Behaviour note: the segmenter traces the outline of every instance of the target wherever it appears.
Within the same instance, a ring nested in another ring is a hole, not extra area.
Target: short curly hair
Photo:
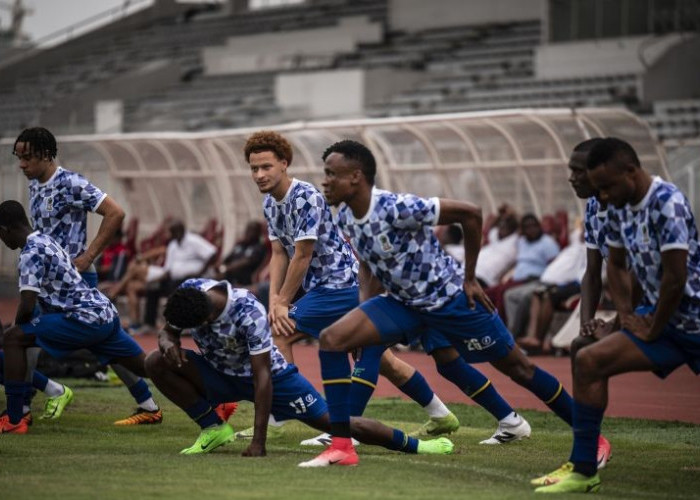
[[[169,297],[164,310],[164,316],[168,324],[176,328],[185,329],[194,328],[205,323],[211,313],[211,303],[206,292],[200,290],[195,288],[178,288]]]
[[[291,145],[287,139],[277,132],[270,130],[262,130],[251,135],[246,142],[244,150],[246,161],[249,161],[250,155],[254,153],[259,153],[269,151],[274,153],[278,160],[286,160],[288,166],[291,165],[293,157],[293,150]]]

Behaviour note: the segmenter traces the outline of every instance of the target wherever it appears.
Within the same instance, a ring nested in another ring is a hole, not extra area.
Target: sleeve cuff
[[[318,236],[314,235],[304,235],[306,236],[301,236],[297,238],[294,240],[295,242],[299,241],[310,240],[317,240],[318,238]]]
[[[670,243],[661,246],[660,249],[661,252],[678,249],[684,250],[688,250],[690,246],[686,243]]]
[[[435,207],[435,213],[436,211],[434,223],[431,225],[436,226],[437,226],[440,218],[440,198],[438,197],[433,197],[429,199],[434,203]]]
[[[41,292],[40,288],[35,287],[27,285],[24,285],[19,287],[20,292],[23,291],[31,291],[39,293]]]
[[[250,355],[254,355],[263,354],[272,350],[272,345],[269,346],[269,347],[258,350],[252,351],[254,350],[250,350],[249,353]]]
[[[609,240],[606,240],[606,242],[608,245],[608,246],[616,248],[624,248],[624,244],[623,244],[620,242],[613,242]]]
[[[107,193],[103,193],[102,195],[91,211],[95,213],[106,198],[108,196]]]

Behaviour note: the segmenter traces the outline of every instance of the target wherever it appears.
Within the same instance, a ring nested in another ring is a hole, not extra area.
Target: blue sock
[[[139,404],[143,402],[152,397],[152,395],[147,383],[142,379],[138,379],[140,380],[128,388],[129,391],[136,401]]]
[[[194,421],[203,429],[214,425],[218,425],[222,423],[222,421],[212,407],[209,401],[202,398],[200,398],[194,405],[185,409],[184,410],[190,418]]]
[[[495,417],[497,420],[501,420],[513,411],[512,407],[503,399],[490,382],[483,374],[468,364],[463,358],[460,357],[450,362],[442,365],[437,365],[437,370],[442,376],[456,385],[469,397]]]
[[[321,375],[327,402],[331,426],[331,434],[336,437],[345,438],[350,438],[350,419],[348,402],[351,388],[351,370],[347,352],[342,352],[319,350],[319,355],[321,367]]]
[[[596,408],[574,401],[573,408],[574,426],[573,424],[574,438],[573,447],[570,460],[574,465],[574,471],[589,476],[593,476],[597,470],[597,456],[598,440],[600,433],[600,429],[604,413],[604,409]]]
[[[5,381],[5,391],[7,402],[7,412],[10,423],[15,424],[19,423],[23,415],[23,409],[25,394],[29,387],[29,384],[23,381]]]
[[[524,385],[548,406],[554,413],[571,426],[573,422],[572,414],[573,402],[572,398],[557,379],[547,372],[536,367],[534,375],[531,381]]]
[[[397,451],[401,451],[414,454],[417,453],[418,443],[418,439],[409,436],[402,431],[397,429],[393,429],[393,434],[392,438],[391,443],[386,446],[389,449]]]
[[[411,399],[416,402],[422,407],[427,406],[432,400],[434,396],[434,393],[420,372],[416,370],[411,378],[404,384],[398,388]]]
[[[386,349],[386,346],[369,346],[361,349],[359,359],[357,359],[352,375],[352,384],[350,389],[349,404],[349,416],[361,416],[363,413],[375,389],[379,375],[379,368],[381,356]]]

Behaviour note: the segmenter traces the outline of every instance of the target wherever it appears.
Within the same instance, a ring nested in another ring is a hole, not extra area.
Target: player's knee
[[[344,341],[340,332],[331,326],[322,330],[319,339],[319,347],[321,350],[332,351],[344,351],[348,350],[348,347]]]
[[[596,378],[596,376],[600,374],[600,369],[597,357],[593,349],[582,349],[577,352],[573,361],[575,366],[575,372],[578,377],[589,378]]]
[[[572,342],[570,346],[570,353],[572,361],[575,360],[576,355],[578,351],[592,344],[596,341],[593,337],[589,337],[577,336]]]

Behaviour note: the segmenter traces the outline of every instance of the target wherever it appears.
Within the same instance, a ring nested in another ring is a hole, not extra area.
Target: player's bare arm
[[[295,250],[294,255],[290,260],[280,289],[277,295],[273,307],[271,304],[271,310],[274,310],[273,319],[271,326],[275,334],[288,336],[294,334],[296,326],[294,321],[288,317],[288,313],[290,304],[297,292],[301,286],[306,275],[313,255],[313,251],[316,239],[308,239],[306,240],[300,240],[295,243]]]
[[[15,319],[15,325],[26,323],[31,321],[37,302],[38,292],[31,290],[22,290],[20,293],[20,302],[17,309]]]
[[[102,218],[97,234],[84,253],[74,259],[74,263],[79,272],[83,272],[87,270],[94,261],[102,252],[117,231],[122,225],[125,216],[125,212],[113,198],[107,196],[100,204],[96,211]]]
[[[687,276],[687,263],[688,251],[684,249],[672,249],[661,253],[661,266],[663,270],[659,293],[659,298],[655,312],[652,317],[644,317],[636,316],[623,318],[622,325],[641,339],[648,342],[657,339],[677,309],[683,297]]]
[[[448,199],[440,199],[440,213],[438,224],[450,224],[457,223],[461,225],[464,236],[465,260],[464,264],[465,274],[464,288],[471,308],[475,308],[475,300],[480,302],[490,313],[496,309],[477,281],[475,274],[475,268],[481,244],[483,217],[481,208],[471,203]]]
[[[254,389],[254,408],[255,412],[254,423],[254,435],[251,443],[242,455],[248,457],[258,457],[266,455],[266,448],[267,426],[272,404],[272,379],[270,366],[271,364],[270,351],[256,355],[250,357]]]

